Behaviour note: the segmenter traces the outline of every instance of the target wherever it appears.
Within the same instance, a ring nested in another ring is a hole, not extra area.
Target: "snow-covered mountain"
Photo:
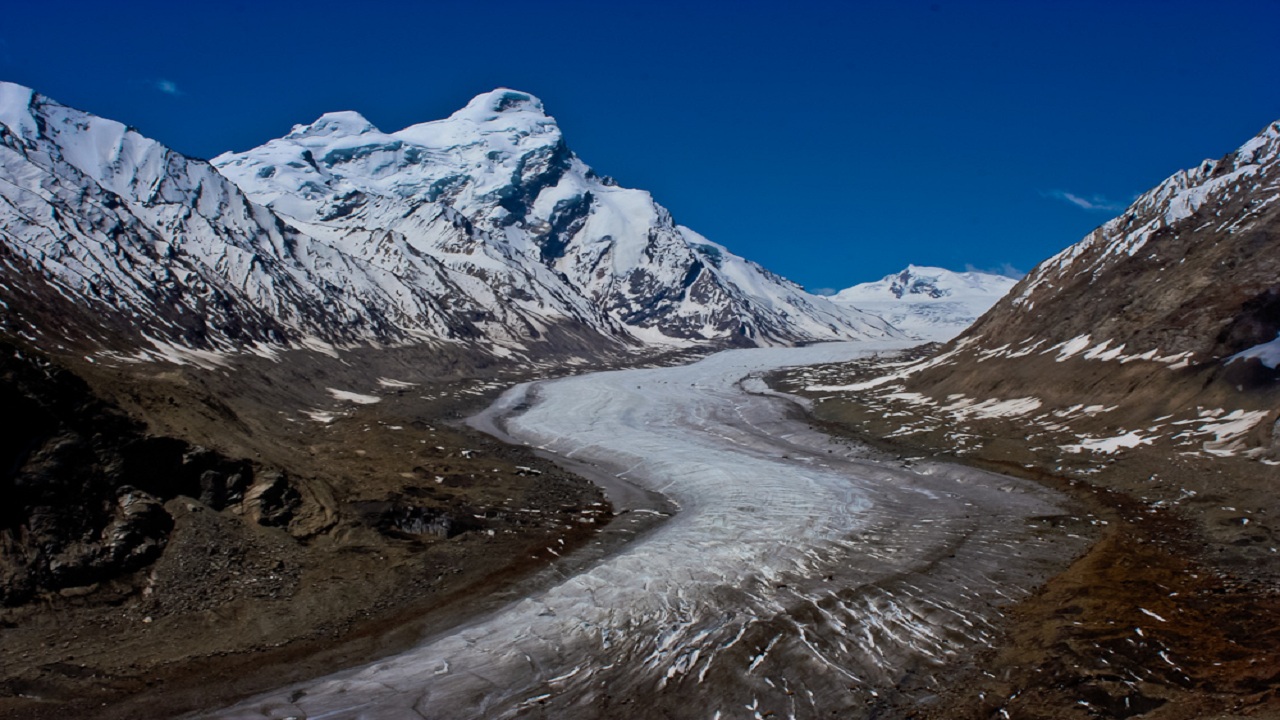
[[[191,347],[234,350],[256,345],[435,342],[469,343],[502,355],[543,347],[789,343],[895,334],[881,319],[818,298],[675,223],[646,192],[622,188],[595,173],[568,149],[557,125],[534,96],[506,89],[483,94],[449,118],[384,135],[355,112],[332,113],[252,151],[220,156],[211,164],[183,156],[113,121],[68,108],[18,85],[0,84],[0,225],[7,325],[13,332],[129,336]]]
[[[879,315],[897,328],[916,338],[933,341],[948,340],[964,330],[1008,292],[1017,283],[1014,279],[995,274],[979,272],[956,272],[934,267],[909,265],[906,269],[877,281],[858,284],[837,293],[829,298],[834,302]]]
[[[256,201],[276,211],[301,230],[353,252],[367,245],[370,234],[390,232],[402,235],[414,247],[441,260],[443,267],[486,304],[513,293],[534,295],[542,305],[583,299],[645,342],[680,344],[739,338],[762,344],[881,334],[884,326],[860,314],[837,308],[677,224],[646,191],[623,188],[596,173],[568,149],[559,127],[535,96],[513,90],[500,89],[479,96],[447,119],[419,124],[387,135],[355,112],[331,113],[257,149],[218,156],[212,162]],[[437,225],[469,222],[472,233],[440,232]]]
[[[364,255],[348,253],[288,226],[274,213],[252,202],[210,164],[183,156],[121,124],[63,106],[24,87],[0,83],[0,231],[4,238],[0,276],[6,288],[7,325],[21,333],[84,334],[143,336],[192,347],[230,349],[256,344],[291,344],[312,336],[331,342],[403,339],[417,335],[451,340],[478,337],[484,328],[476,321],[487,309],[452,285],[433,257],[415,256],[413,265],[392,271],[377,264],[378,245],[372,243]],[[395,247],[401,240],[389,234],[377,238],[384,247]]]

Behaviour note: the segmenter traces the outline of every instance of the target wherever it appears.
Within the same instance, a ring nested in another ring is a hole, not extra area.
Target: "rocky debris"
[[[174,521],[177,530],[164,554],[148,571],[139,602],[129,607],[129,615],[140,621],[148,617],[154,622],[195,612],[211,611],[248,598],[287,599],[297,592],[302,576],[301,552],[291,537],[281,532],[256,529],[232,515],[217,512],[188,498],[177,498],[165,504]]]
[[[267,472],[245,492],[243,504],[248,518],[260,524],[270,526],[287,526],[301,502],[301,497],[297,490],[290,486],[285,473],[278,471]]]
[[[489,523],[485,522],[485,516],[473,508],[455,504],[452,508],[446,509],[407,502],[399,497],[389,501],[355,503],[363,522],[384,534],[404,539],[415,539],[425,537],[452,538],[466,532],[488,528]],[[421,494],[413,492],[417,488],[406,488],[407,492],[414,495]]]
[[[0,395],[5,408],[0,484],[7,500],[0,521],[0,604],[13,605],[28,602],[42,592],[88,586],[145,568],[163,554],[175,522],[164,503],[180,496],[198,500],[215,511],[238,505],[249,520],[267,525],[288,526],[299,517],[303,498],[282,472],[260,472],[251,462],[233,459],[175,438],[151,435],[144,426],[95,396],[80,378],[33,351],[0,342]]]

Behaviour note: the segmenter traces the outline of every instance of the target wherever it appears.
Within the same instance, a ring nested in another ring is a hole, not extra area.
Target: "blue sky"
[[[0,26],[0,79],[26,84],[66,104],[122,121],[183,152],[202,157],[258,145],[328,111],[356,109],[385,131],[446,116],[476,94],[502,85],[535,93],[558,120],[572,149],[600,172],[651,192],[680,222],[811,289],[838,288],[891,273],[909,263],[1026,271],[1118,212],[1129,200],[1177,170],[1229,152],[1280,116],[1276,29],[1280,24],[1280,1],[838,2],[396,2],[63,2],[11,3]]]

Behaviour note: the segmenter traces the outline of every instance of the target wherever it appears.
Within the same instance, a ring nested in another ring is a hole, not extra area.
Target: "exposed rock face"
[[[163,502],[182,495],[218,511],[233,506],[261,524],[289,526],[301,504],[299,493],[281,473],[262,473],[255,484],[255,467],[248,461],[231,459],[173,438],[149,436],[142,425],[93,395],[81,379],[50,362],[6,343],[0,343],[0,403],[5,409],[0,444],[0,493],[5,499],[0,515],[0,603],[10,605],[25,602],[37,592],[84,586],[144,567],[161,555],[175,522]]]

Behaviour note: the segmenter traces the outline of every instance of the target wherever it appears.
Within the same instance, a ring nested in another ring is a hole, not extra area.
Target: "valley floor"
[[[1200,493],[1192,507],[1163,501],[1149,487],[1152,468],[1123,461],[1097,472],[1064,473],[1009,438],[958,454],[947,436],[884,439],[903,421],[880,406],[829,400],[814,403],[807,421],[755,377],[780,363],[774,360],[595,375],[509,393],[484,422],[559,458],[504,444],[459,424],[519,377],[431,382],[443,373],[409,357],[359,372],[320,358],[197,373],[156,365],[140,383],[137,368],[97,372],[94,387],[138,414],[158,419],[152,430],[211,442],[241,425],[218,450],[289,469],[296,481],[334,515],[300,540],[279,528],[258,527],[181,497],[166,503],[178,526],[161,560],[134,576],[50,595],[37,604],[0,611],[0,714],[17,719],[167,717],[191,710],[258,717],[358,711],[397,718],[416,705],[447,717],[505,712],[532,717],[678,717],[779,715],[895,718],[1207,718],[1280,717],[1279,593],[1256,551],[1271,543],[1264,483],[1247,484],[1243,495]],[[477,522],[433,535],[406,522],[410,508],[437,508]],[[818,370],[801,369],[769,377],[778,389],[795,393]],[[596,487],[562,468],[567,455],[577,470],[611,487],[612,508]],[[862,353],[856,372],[874,373],[893,358]],[[653,496],[656,489],[680,506],[673,521]],[[413,692],[377,694],[410,679]],[[1215,532],[1190,517],[1223,519]],[[270,690],[232,711],[215,709]],[[834,357],[817,347],[803,363]],[[425,661],[400,653],[430,647]]]
[[[756,716],[879,718],[903,715],[928,700],[996,638],[1006,608],[1063,569],[1094,534],[1085,513],[1059,493],[1028,482],[947,463],[905,463],[814,431],[799,417],[793,402],[770,393],[755,375],[778,367],[862,356],[899,345],[854,343],[723,353],[680,367],[603,372],[520,386],[506,393],[491,409],[493,424],[516,439],[666,497],[679,511],[628,546],[491,615],[364,667],[283,687],[227,709],[211,708],[200,717],[405,717],[690,718]]]

